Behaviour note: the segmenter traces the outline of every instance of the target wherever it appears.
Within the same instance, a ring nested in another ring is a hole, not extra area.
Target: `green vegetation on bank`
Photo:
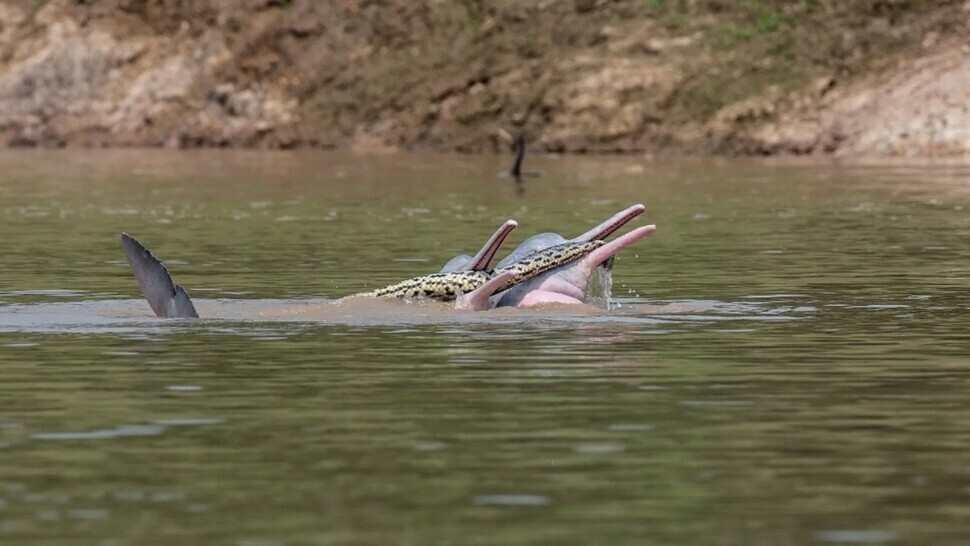
[[[943,0],[801,0],[797,2],[782,0],[653,0],[640,3],[639,16],[659,18],[668,30],[698,36],[698,50],[708,50],[713,58],[695,59],[691,77],[674,105],[680,119],[706,118],[725,105],[762,92],[771,84],[787,90],[800,88],[816,77],[849,78],[885,68],[902,51],[917,50],[929,32],[946,33],[957,25],[946,8],[956,9],[960,2]]]

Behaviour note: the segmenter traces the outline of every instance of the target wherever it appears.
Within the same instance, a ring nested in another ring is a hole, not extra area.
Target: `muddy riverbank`
[[[764,2],[645,0],[540,0],[532,2],[346,1],[341,2],[208,0],[194,2],[123,0],[95,2],[19,0],[0,3],[0,143],[13,146],[116,146],[409,149],[479,152],[505,148],[500,129],[528,134],[531,148],[542,151],[677,154],[798,154],[970,156],[970,2],[915,0]]]

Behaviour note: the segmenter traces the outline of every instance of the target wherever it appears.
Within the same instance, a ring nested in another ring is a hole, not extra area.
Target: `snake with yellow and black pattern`
[[[492,269],[429,274],[415,277],[374,290],[355,294],[349,297],[426,298],[442,301],[455,301],[460,295],[469,293],[484,285],[489,280],[503,273],[512,273],[512,278],[495,292],[502,291],[550,270],[570,263],[583,257],[604,244],[601,240],[585,242],[567,242],[536,252],[503,267]]]

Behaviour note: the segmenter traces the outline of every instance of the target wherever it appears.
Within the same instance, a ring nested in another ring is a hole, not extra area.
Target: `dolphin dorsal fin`
[[[165,318],[199,318],[186,289],[175,284],[167,270],[151,251],[133,237],[126,233],[121,233],[121,239],[123,248],[134,275],[145,298],[157,316]]]

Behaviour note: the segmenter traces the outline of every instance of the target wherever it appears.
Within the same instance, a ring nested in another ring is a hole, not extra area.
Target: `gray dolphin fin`
[[[186,317],[197,318],[199,317],[187,292],[182,286],[175,285],[168,271],[154,255],[154,254],[134,238],[126,233],[121,234],[122,245],[134,275],[144,296],[157,316],[165,318],[182,318]]]

